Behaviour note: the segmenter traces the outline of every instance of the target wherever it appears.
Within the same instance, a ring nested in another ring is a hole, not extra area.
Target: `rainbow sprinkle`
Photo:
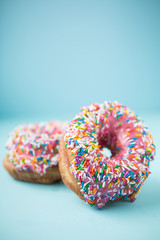
[[[99,104],[95,103],[89,106],[83,107],[81,111],[69,124],[64,137],[65,143],[65,147],[71,150],[72,156],[70,168],[71,172],[77,180],[81,188],[81,192],[86,202],[91,205],[95,205],[99,208],[101,208],[109,201],[115,201],[121,199],[128,199],[134,201],[142,185],[150,173],[149,166],[150,161],[154,159],[155,151],[155,147],[152,136],[148,129],[138,117],[127,107],[115,101],[116,102],[104,102],[104,104]],[[111,150],[112,156],[109,158],[103,154],[103,147],[107,147]]]
[[[50,123],[30,124],[24,124],[17,127],[11,132],[8,140],[6,144],[7,149],[9,150],[8,154],[8,158],[11,163],[20,171],[32,171],[43,176],[49,168],[58,164],[59,152],[59,142],[61,137],[64,132],[66,125],[65,123],[49,122]]]

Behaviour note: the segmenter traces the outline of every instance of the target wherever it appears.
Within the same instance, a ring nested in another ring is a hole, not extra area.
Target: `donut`
[[[59,156],[59,142],[65,128],[65,124],[57,122],[48,122],[50,123],[28,124],[24,124],[17,127],[11,132],[8,140],[6,145],[8,152],[4,159],[4,166],[11,176],[19,180],[38,183],[44,183],[49,184],[61,180],[58,164]]]
[[[68,125],[60,143],[60,153],[59,166],[63,182],[82,199],[91,206],[96,205],[96,207],[101,209],[108,201],[114,201],[122,199],[133,201],[135,200],[140,189],[145,180],[147,179],[150,173],[149,168],[150,161],[154,159],[155,151],[155,147],[151,133],[138,116],[126,106],[125,106],[116,101],[112,102],[104,102],[103,104],[93,103],[92,105],[83,107],[80,112]],[[102,153],[105,146],[111,151],[111,157],[109,157]]]

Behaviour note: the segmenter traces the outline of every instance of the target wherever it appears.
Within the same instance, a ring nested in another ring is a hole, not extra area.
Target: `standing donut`
[[[6,145],[8,150],[8,153],[4,159],[4,166],[11,176],[19,180],[38,183],[52,183],[61,180],[58,164],[59,156],[59,142],[61,137],[64,132],[65,124],[60,123],[56,122],[50,122],[48,123],[32,124],[28,124],[21,125],[14,129],[11,133],[8,140]]]
[[[115,201],[121,199],[128,199],[134,201],[142,185],[150,173],[149,168],[150,161],[154,159],[155,151],[155,147],[152,136],[148,129],[143,123],[129,108],[115,101],[116,102],[105,102],[102,104],[95,103],[87,107],[82,108],[81,112],[70,122],[66,130],[64,137],[61,141],[60,146],[60,156],[59,165],[62,179],[66,185],[71,189],[82,199],[91,205],[95,205],[99,208],[101,208],[109,201]],[[111,157],[108,157],[102,153],[105,146],[111,150]]]

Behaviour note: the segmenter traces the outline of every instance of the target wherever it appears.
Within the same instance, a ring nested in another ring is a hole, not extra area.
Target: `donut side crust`
[[[76,179],[70,171],[70,163],[72,158],[71,151],[66,148],[65,147],[65,143],[63,139],[64,138],[63,136],[60,142],[59,160],[59,167],[62,179],[65,185],[74,192],[83,200],[85,200],[84,199],[80,191],[80,185],[78,185],[78,181]]]
[[[12,177],[18,180],[23,181],[36,183],[51,184],[53,183],[61,180],[61,176],[60,174],[59,167],[58,166],[54,166],[49,169],[48,170],[44,175],[40,175],[31,171],[18,171],[12,164],[9,160],[8,157],[8,155],[7,155],[4,157],[3,164],[5,168]]]

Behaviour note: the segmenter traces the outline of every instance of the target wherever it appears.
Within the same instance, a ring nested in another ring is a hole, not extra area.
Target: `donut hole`
[[[112,155],[112,153],[110,149],[106,147],[103,147],[102,150],[103,155],[107,156],[109,159]]]
[[[114,133],[108,132],[104,135],[100,135],[102,136],[98,138],[98,141],[100,145],[103,152],[102,153],[108,157],[111,158],[115,156],[120,150],[120,144],[117,137]]]

